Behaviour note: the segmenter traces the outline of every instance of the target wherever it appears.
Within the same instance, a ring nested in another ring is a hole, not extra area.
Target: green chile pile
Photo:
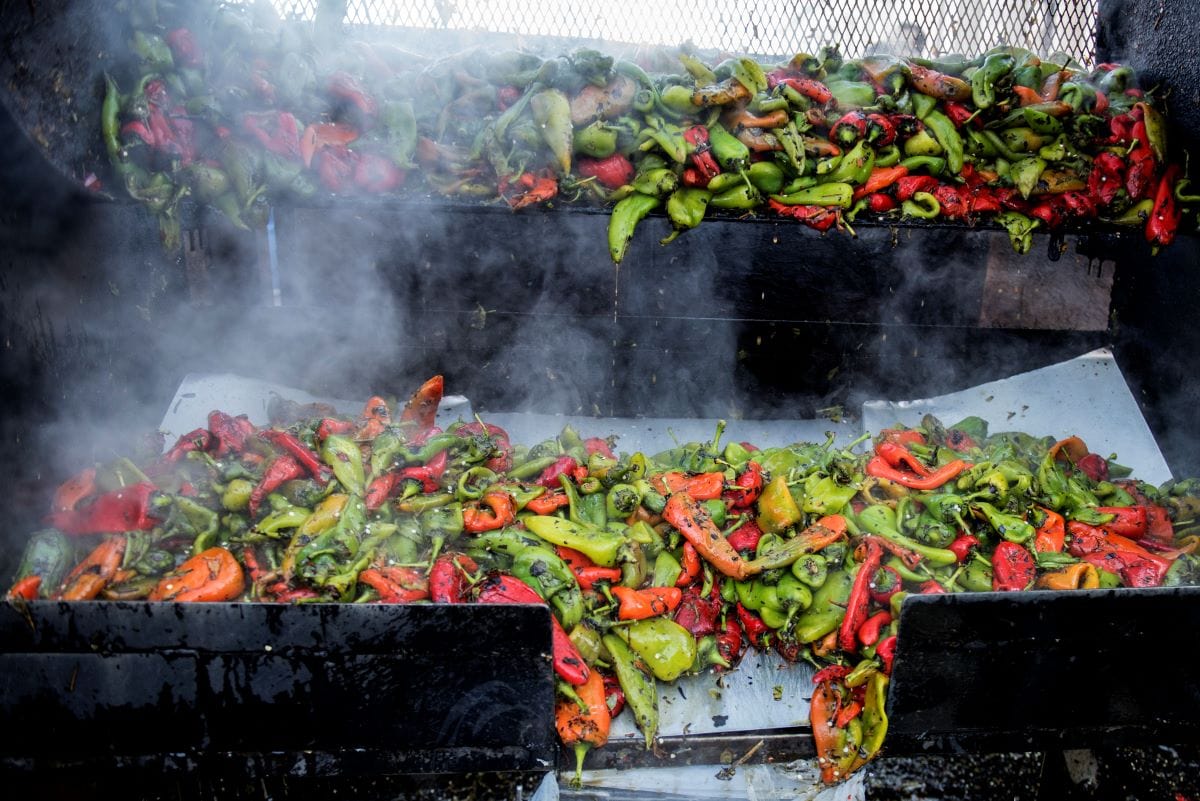
[[[265,427],[218,411],[167,449],[88,467],[59,487],[44,529],[32,534],[9,593],[9,599],[386,603],[545,603],[552,609],[559,734],[580,753],[604,743],[611,718],[628,705],[650,748],[657,732],[659,685],[687,674],[734,669],[749,647],[818,667],[810,716],[822,777],[836,783],[881,752],[887,728],[884,706],[903,599],[913,593],[1039,591],[1200,583],[1200,480],[1147,485],[1073,436],[1058,441],[1011,432],[990,434],[984,421],[972,417],[949,427],[928,416],[918,428],[893,428],[839,447],[833,440],[758,449],[752,443],[722,442],[723,422],[710,442],[689,442],[657,454],[615,452],[613,438],[584,437],[570,427],[532,447],[512,443],[504,429],[481,420],[434,426],[443,386],[440,376],[428,381],[398,410],[376,396],[356,418],[319,406],[274,401]]]
[[[976,56],[935,60],[887,56],[843,59],[833,47],[770,64],[745,56],[703,58],[685,50],[648,52],[628,60],[585,48],[550,58],[527,52],[474,50],[431,60],[377,42],[321,41],[308,26],[279,20],[268,5],[130,3],[130,53],[120,75],[107,78],[101,128],[113,175],[127,193],[156,213],[166,247],[179,247],[178,204],[186,195],[220,210],[236,227],[264,226],[270,204],[315,195],[434,196],[524,207],[581,204],[611,207],[608,243],[613,261],[623,259],[638,222],[661,208],[673,229],[664,244],[714,213],[791,217],[821,231],[849,228],[853,220],[943,220],[1002,225],[1019,253],[1030,249],[1032,231],[1101,223],[1140,228],[1154,250],[1170,243],[1195,197],[1168,139],[1160,104],[1125,65],[1103,64],[1088,70],[1064,53],[1042,58],[1021,48],[1001,47]]]

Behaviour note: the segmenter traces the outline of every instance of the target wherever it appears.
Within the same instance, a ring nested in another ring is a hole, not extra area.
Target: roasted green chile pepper
[[[610,216],[608,228],[608,240],[610,256],[613,262],[619,264],[624,257],[637,226],[649,212],[657,208],[661,202],[659,197],[635,192],[616,203]]]
[[[365,490],[365,471],[361,449],[355,441],[348,436],[339,434],[330,434],[322,444],[321,453],[322,460],[332,469],[335,477],[350,494],[362,497]]]
[[[715,208],[726,210],[754,210],[763,204],[763,196],[756,187],[750,184],[742,183],[710,197],[709,205]]]
[[[853,201],[853,188],[849,183],[841,182],[823,183],[785,195],[775,195],[771,196],[773,200],[786,205],[814,205],[844,208],[849,208]]]
[[[1007,53],[993,53],[985,58],[983,64],[971,74],[970,79],[972,94],[972,100],[977,108],[986,109],[994,105],[996,100],[996,83],[1013,70],[1016,64],[1015,58]]]
[[[706,189],[683,187],[674,191],[667,200],[667,213],[673,228],[672,233],[662,240],[660,244],[668,244],[682,233],[695,227],[703,220],[709,204],[713,196],[712,192]]]
[[[793,563],[790,569],[793,576],[814,589],[820,588],[825,582],[828,576],[828,564],[824,556],[819,553],[803,555]]]
[[[794,622],[793,630],[797,640],[802,643],[813,642],[825,636],[839,627],[845,615],[845,605],[849,598],[854,579],[854,573],[840,568],[829,573],[827,579],[813,594],[812,601],[808,609],[797,616]]]
[[[726,171],[739,172],[746,169],[749,162],[750,152],[748,146],[734,136],[720,124],[716,123],[708,127],[709,139],[713,154],[721,168]]]
[[[646,748],[651,749],[658,727],[657,684],[654,676],[643,659],[639,657],[621,637],[613,632],[602,637],[603,644],[608,653],[627,703],[633,712],[636,723],[644,735]]]
[[[14,578],[18,580],[35,575],[40,577],[39,596],[44,598],[55,592],[68,572],[74,565],[76,560],[72,543],[63,533],[53,529],[45,529],[31,534],[20,561]]]
[[[903,201],[901,208],[904,216],[922,219],[935,219],[939,216],[941,209],[940,203],[935,196],[926,192],[915,192],[911,199]]]
[[[856,517],[857,524],[864,530],[885,538],[898,545],[921,554],[931,566],[946,566],[956,564],[958,560],[956,553],[947,549],[931,547],[902,535],[897,528],[894,510],[885,505],[872,504],[863,509]]]
[[[551,516],[531,516],[524,519],[526,528],[542,539],[553,544],[575,549],[583,553],[599,565],[611,567],[617,564],[620,551],[627,541],[622,535],[598,527],[582,525],[562,518]]]
[[[641,659],[656,679],[671,682],[690,669],[696,657],[697,645],[695,638],[689,631],[671,619],[663,617],[653,617],[633,622],[629,626],[618,627],[617,633]]]
[[[946,115],[939,111],[933,110],[926,115],[923,121],[939,144],[944,152],[948,169],[951,175],[957,176],[961,173],[964,162],[963,142],[954,124]]]

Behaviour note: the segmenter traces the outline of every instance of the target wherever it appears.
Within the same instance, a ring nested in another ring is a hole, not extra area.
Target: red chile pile
[[[108,83],[101,128],[114,174],[127,192],[157,213],[167,247],[178,246],[177,202],[187,194],[220,210],[237,226],[262,225],[269,203],[319,194],[440,196],[506,203],[514,209],[541,203],[612,205],[608,241],[613,261],[621,261],[638,222],[662,206],[674,230],[664,242],[699,224],[710,210],[791,217],[819,230],[846,229],[855,219],[984,221],[1004,226],[1017,252],[1029,250],[1032,231],[1091,222],[1140,227],[1153,249],[1171,243],[1190,195],[1182,168],[1171,161],[1163,116],[1128,67],[1104,63],[1089,71],[1065,55],[1043,59],[1020,48],[999,48],[973,58],[941,61],[883,56],[844,61],[833,48],[768,66],[746,57],[723,57],[712,65],[687,52],[649,54],[635,62],[584,49],[550,59],[517,51],[472,51],[432,61],[379,43],[316,41],[310,28],[280,21],[266,4],[214,7],[164,3],[139,7],[132,20],[130,70]]]
[[[358,417],[340,416],[325,407],[275,403],[268,427],[217,411],[167,450],[88,467],[59,487],[44,529],[32,535],[9,593],[10,599],[387,603],[547,603],[552,611],[554,669],[559,679],[558,731],[579,754],[605,743],[612,717],[628,706],[649,747],[657,731],[659,687],[686,674],[733,670],[747,649],[775,650],[784,659],[817,666],[810,716],[823,779],[837,782],[880,753],[887,728],[885,704],[901,603],[911,593],[1061,590],[1199,584],[1200,480],[1147,485],[1073,436],[1059,441],[1010,432],[989,435],[985,421],[971,417],[949,427],[929,416],[919,428],[882,430],[862,449],[828,441],[759,449],[749,442],[721,443],[722,423],[712,442],[684,444],[658,454],[614,454],[612,438],[585,438],[571,428],[532,446],[512,443],[504,429],[481,420],[434,426],[443,387],[440,375],[425,383],[400,410],[372,397]]]

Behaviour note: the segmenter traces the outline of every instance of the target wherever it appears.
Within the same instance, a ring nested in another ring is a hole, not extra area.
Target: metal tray
[[[548,772],[556,761],[548,608],[535,606],[187,604],[115,602],[66,603],[39,601],[0,604],[0,709],[9,725],[0,728],[0,773],[46,772],[87,776],[124,769],[304,777],[396,773],[433,774],[475,771]]]

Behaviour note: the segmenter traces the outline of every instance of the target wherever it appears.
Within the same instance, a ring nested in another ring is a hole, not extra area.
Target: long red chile
[[[329,479],[331,472],[328,466],[323,463],[318,455],[295,436],[285,431],[274,429],[269,429],[259,432],[259,436],[275,445],[290,455],[313,477],[325,481]]]
[[[156,487],[146,481],[99,495],[94,501],[84,508],[53,513],[48,518],[48,524],[66,534],[79,535],[151,529],[158,520],[150,513],[149,500]]]
[[[248,504],[248,510],[252,518],[257,516],[258,510],[263,500],[276,489],[287,481],[303,478],[306,474],[304,469],[291,455],[281,454],[268,465],[262,479],[251,492]]]
[[[857,649],[857,634],[859,629],[866,620],[870,595],[870,584],[872,579],[882,562],[883,550],[874,538],[866,538],[863,543],[867,553],[855,577],[847,603],[846,612],[839,631],[838,640],[839,647],[844,651],[853,652]]]

